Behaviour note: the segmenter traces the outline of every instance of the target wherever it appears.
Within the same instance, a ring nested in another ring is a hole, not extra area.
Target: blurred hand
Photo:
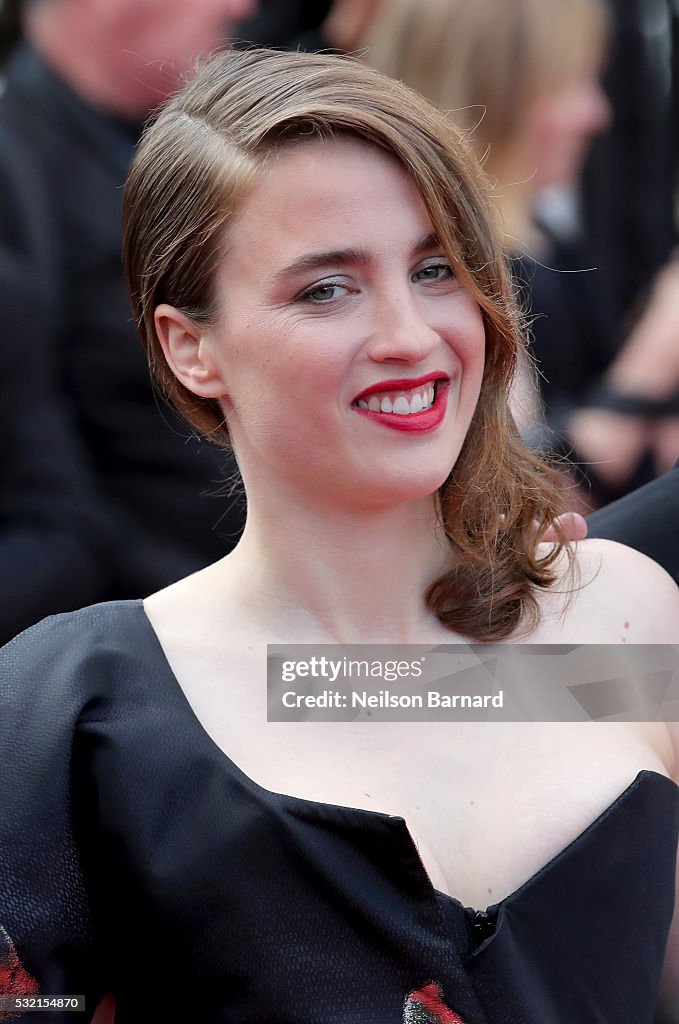
[[[670,397],[679,387],[679,261],[675,259],[661,270],[655,280],[648,305],[606,375],[606,382],[617,392],[637,394],[653,399],[661,400]]]
[[[547,529],[542,538],[542,542],[558,542],[558,537],[555,530],[555,524],[559,524],[569,541],[574,542],[580,541],[586,539],[588,530],[586,521],[581,514],[571,512],[567,512],[557,517],[551,526]],[[535,521],[536,533],[539,528],[539,523]]]
[[[642,418],[622,415],[610,410],[592,407],[576,409],[568,419],[568,432],[584,470],[590,463],[597,477],[612,487],[621,486],[631,477],[645,451],[651,444],[653,436],[653,426]]]

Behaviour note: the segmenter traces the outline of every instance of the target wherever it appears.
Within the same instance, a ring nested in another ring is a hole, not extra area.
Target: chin
[[[376,472],[369,482],[354,490],[354,494],[358,491],[370,507],[387,507],[422,501],[426,499],[432,499],[448,477],[452,467],[447,465],[446,467],[429,473],[407,474],[400,473],[395,477],[385,473],[381,480]]]

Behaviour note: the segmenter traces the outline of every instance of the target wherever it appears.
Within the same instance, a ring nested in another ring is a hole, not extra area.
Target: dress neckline
[[[280,801],[290,809],[301,808],[342,820],[361,818],[368,828],[371,822],[391,830],[405,855],[416,871],[425,888],[430,894],[474,914],[498,913],[511,904],[566,858],[572,850],[592,835],[609,816],[616,812],[642,783],[664,786],[669,784],[679,800],[679,784],[663,773],[652,769],[641,769],[633,780],[583,829],[550,859],[507,895],[482,911],[472,907],[464,907],[460,900],[448,893],[435,887],[421,859],[416,843],[404,817],[376,810],[324,802],[279,792],[261,785],[241,768],[210,735],[195,712],[168,659],[159,637],[144,608],[142,599],[119,603],[130,605],[140,614],[143,628],[150,636],[155,654],[195,729],[244,784],[267,798]]]

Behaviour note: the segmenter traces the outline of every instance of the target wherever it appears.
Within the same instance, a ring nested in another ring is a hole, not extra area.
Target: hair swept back
[[[428,589],[425,600],[444,625],[477,642],[503,640],[518,629],[528,631],[538,619],[537,591],[556,582],[555,564],[566,538],[543,559],[537,558],[534,519],[546,524],[564,509],[554,472],[524,446],[507,407],[507,394],[523,340],[485,178],[457,128],[418,94],[351,59],[330,55],[253,50],[227,52],[206,62],[194,79],[163,108],[145,134],[129,174],[124,201],[124,261],[135,317],[155,378],[165,395],[196,429],[227,445],[228,434],[219,402],[195,396],[178,382],[165,361],[154,327],[154,309],[167,302],[205,326],[217,319],[213,286],[228,224],[240,200],[273,153],[311,138],[347,134],[394,154],[414,180],[440,240],[459,276],[479,305],[486,325],[486,364],[478,405],[458,460],[438,494],[438,512],[451,545],[451,568]]]

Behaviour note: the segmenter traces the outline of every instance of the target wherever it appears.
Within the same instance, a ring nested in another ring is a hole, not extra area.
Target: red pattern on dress
[[[433,980],[419,990],[411,992],[405,1004],[417,1004],[428,1013],[437,1024],[465,1024],[462,1018],[448,1007],[443,1001],[440,987]]]
[[[6,931],[0,925],[0,995],[7,996],[29,996],[34,995],[40,990],[36,981],[24,967],[19,958],[13,943]],[[10,1020],[21,1014],[21,1011],[0,1011],[0,1021]]]

